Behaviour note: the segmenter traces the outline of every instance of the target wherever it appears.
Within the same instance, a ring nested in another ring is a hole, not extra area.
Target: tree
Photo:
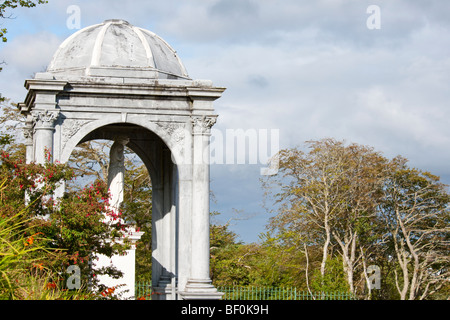
[[[389,252],[398,266],[400,270],[394,269],[395,277],[395,284],[401,300],[425,299],[449,283],[450,271],[449,239],[450,223],[449,207],[450,198],[445,185],[441,183],[439,177],[426,172],[408,167],[406,158],[397,157],[391,161],[392,168],[389,173],[383,191],[383,198],[379,205],[379,212],[386,228],[385,237],[388,241],[391,249]]]
[[[248,268],[242,260],[244,255],[241,251],[241,243],[236,241],[237,235],[233,232],[229,230],[229,223],[223,224],[225,225],[212,224],[210,228],[210,276],[215,286],[238,285],[247,285],[249,282],[248,274],[249,274]],[[219,213],[212,213],[216,215]]]
[[[346,147],[339,145],[337,146],[341,153],[342,165],[340,182],[342,190],[338,191],[342,194],[340,201],[345,205],[340,212],[336,214],[335,224],[332,233],[335,240],[339,247],[339,251],[342,258],[343,268],[346,275],[350,292],[356,294],[356,287],[354,282],[356,269],[361,265],[361,259],[366,259],[367,252],[371,252],[376,236],[371,231],[375,230],[377,225],[376,214],[376,209],[380,192],[383,185],[387,160],[379,154],[375,152],[369,147],[353,144]]]
[[[245,244],[237,240],[237,235],[229,229],[231,220],[224,224],[215,223],[211,225],[210,232],[210,276],[215,286],[269,286],[273,287],[288,286],[294,286],[301,287],[303,284],[301,280],[304,279],[298,275],[304,271],[303,266],[304,255],[300,252],[285,250],[282,240],[271,237],[269,233],[261,235],[262,244],[257,243]],[[218,215],[219,213],[213,211],[212,215]]]
[[[13,156],[17,156],[23,158],[25,157],[25,145],[19,142],[19,137],[16,132],[20,132],[20,130],[23,119],[23,117],[18,111],[16,107],[9,99],[5,98],[2,100],[0,100],[0,104],[2,112],[0,116],[0,145],[2,146],[2,150],[8,153]]]
[[[333,250],[338,251],[342,257],[343,268],[347,278],[347,283],[351,292],[355,293],[354,278],[355,269],[360,261],[360,246],[365,245],[360,239],[360,234],[370,227],[370,221],[375,216],[376,200],[376,195],[381,185],[383,168],[385,159],[368,147],[352,144],[346,147],[343,142],[332,139],[325,139],[318,141],[312,141],[306,142],[310,152],[306,153],[296,148],[279,151],[278,158],[280,175],[268,178],[273,181],[265,181],[265,187],[271,188],[274,181],[280,191],[274,195],[277,203],[281,204],[279,213],[271,222],[272,227],[282,233],[291,235],[292,241],[297,242],[298,250],[303,250],[302,242],[308,247],[321,247],[322,257],[320,265],[320,275],[325,279],[327,262]]]
[[[123,252],[127,246],[104,240],[122,236],[123,225],[119,224],[112,224],[104,223],[105,214],[117,219],[108,209],[108,193],[105,185],[100,181],[82,190],[68,193],[60,199],[55,199],[53,195],[60,182],[70,180],[73,176],[73,171],[65,165],[48,162],[44,164],[26,163],[23,157],[23,153],[12,154],[2,151],[0,162],[0,179],[4,184],[1,193],[1,199],[0,218],[7,220],[21,212],[25,213],[25,218],[27,222],[18,234],[33,239],[33,235],[42,235],[45,239],[44,243],[47,251],[39,251],[39,255],[33,258],[34,263],[55,273],[64,274],[68,265],[77,264],[81,269],[85,287],[96,282],[92,276],[101,274],[120,275],[115,268],[93,269],[89,263],[95,253],[99,253],[109,256]],[[11,145],[15,143],[13,138],[3,141]],[[4,150],[15,150],[6,145]]]
[[[285,251],[292,250],[305,252],[307,266],[305,273],[308,287],[325,289],[346,288],[352,293],[369,298],[378,297],[393,298],[395,289],[401,299],[422,299],[435,297],[448,287],[449,271],[449,194],[446,186],[439,181],[439,177],[426,172],[408,167],[406,159],[399,157],[389,160],[369,147],[354,144],[346,145],[333,139],[307,142],[308,153],[297,148],[281,150],[277,156],[279,171],[277,176],[269,177],[263,181],[263,185],[276,204],[276,214],[269,223],[269,229]],[[383,269],[383,293],[374,296],[370,289],[368,266],[374,264]],[[340,261],[341,269],[336,266]]]
[[[269,232],[260,235],[261,245],[253,245],[254,254],[250,258],[249,264],[253,266],[251,274],[251,280],[253,284],[264,286],[277,287],[295,287],[306,290],[309,284],[304,280],[309,279],[302,274],[308,272],[307,256],[304,251],[298,250],[298,246],[295,242],[295,239],[286,233],[273,235]]]
[[[109,159],[109,150],[111,146],[111,141],[103,140],[96,140],[82,143],[75,148],[72,153],[68,163],[70,167],[74,170],[74,176],[78,178],[72,182],[68,187],[77,189],[96,180],[101,180],[107,182]]]

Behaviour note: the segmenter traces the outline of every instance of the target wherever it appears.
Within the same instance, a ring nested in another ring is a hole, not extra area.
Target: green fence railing
[[[152,294],[153,293],[152,288],[151,281],[147,282],[140,281],[135,283],[135,295],[136,299],[145,300],[151,300]]]
[[[243,287],[241,286],[217,286],[218,291],[224,293],[223,300],[357,300],[351,293],[345,292],[311,292],[300,290],[294,287],[272,287],[250,286]],[[152,295],[152,290],[151,283],[147,282],[137,282],[135,285],[136,298],[150,300]]]
[[[243,287],[223,286],[225,287],[218,287],[219,291],[224,293],[223,300],[354,300],[353,295],[347,292],[311,292],[300,290],[294,287],[261,287],[257,286]]]

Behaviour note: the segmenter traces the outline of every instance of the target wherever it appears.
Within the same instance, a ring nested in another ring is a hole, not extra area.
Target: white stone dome
[[[100,24],[93,25],[80,30],[69,37],[60,45],[47,69],[56,78],[71,78],[75,76],[88,77],[130,78],[177,79],[189,79],[187,72],[176,52],[167,42],[152,32],[132,25],[125,20],[107,20]]]

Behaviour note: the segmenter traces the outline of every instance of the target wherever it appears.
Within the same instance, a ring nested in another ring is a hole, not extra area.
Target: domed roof
[[[69,37],[60,45],[46,71],[53,74],[58,78],[72,76],[149,78],[170,79],[189,79],[186,70],[174,49],[161,38],[152,32],[132,25],[125,20],[107,20],[100,24],[93,25],[80,30]]]

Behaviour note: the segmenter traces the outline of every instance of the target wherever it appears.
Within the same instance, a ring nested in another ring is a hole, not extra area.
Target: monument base
[[[167,276],[162,276],[160,281],[159,281],[157,286],[153,288],[153,291],[152,300],[176,300],[177,298],[177,286],[176,279],[170,277],[166,275]]]
[[[99,284],[106,286],[108,288],[115,288],[114,293],[118,295],[121,300],[135,300],[135,265],[136,255],[135,257],[136,249],[135,244],[140,239],[144,232],[132,231],[128,238],[131,242],[131,248],[123,255],[113,255],[111,258],[101,254],[96,255],[98,259],[94,266],[98,268],[113,266],[123,273],[122,277],[118,279],[115,279],[107,275],[98,276]]]
[[[211,283],[213,282],[210,280],[189,280],[186,285],[185,291],[179,293],[180,298],[184,300],[221,300],[224,293],[219,292]]]

